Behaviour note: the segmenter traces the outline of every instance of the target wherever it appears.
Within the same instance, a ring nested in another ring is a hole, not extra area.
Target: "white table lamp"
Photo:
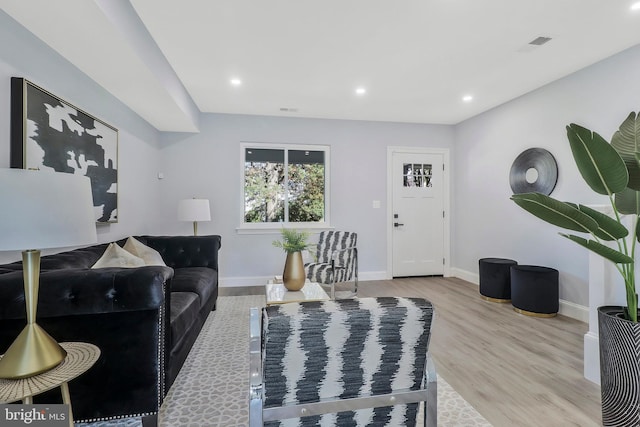
[[[66,353],[55,340],[36,324],[40,268],[40,249],[86,245],[97,241],[92,195],[89,178],[73,174],[17,169],[0,169],[0,251],[22,251],[23,268],[27,324],[0,360],[0,378],[26,378],[46,371],[58,365],[64,360]]]
[[[197,236],[197,221],[210,221],[211,219],[210,207],[208,199],[201,199],[194,198],[188,199],[180,200],[178,206],[178,221],[189,221],[193,222],[194,236]]]

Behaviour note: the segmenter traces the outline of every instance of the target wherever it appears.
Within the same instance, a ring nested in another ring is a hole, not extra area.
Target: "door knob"
[[[404,226],[404,224],[396,222],[394,223],[394,227]]]

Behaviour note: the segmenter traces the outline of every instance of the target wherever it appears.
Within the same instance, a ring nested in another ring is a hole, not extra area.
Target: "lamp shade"
[[[211,219],[209,200],[207,199],[198,199],[195,198],[191,199],[180,200],[178,206],[178,221],[210,221]]]
[[[97,238],[90,181],[87,177],[65,173],[0,168],[0,251],[8,251],[78,246],[96,242]]]

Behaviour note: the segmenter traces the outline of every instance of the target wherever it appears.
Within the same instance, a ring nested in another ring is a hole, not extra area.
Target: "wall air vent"
[[[533,40],[528,43],[530,45],[536,46],[540,46],[547,43],[548,42],[551,40],[553,40],[549,37],[540,36]]]

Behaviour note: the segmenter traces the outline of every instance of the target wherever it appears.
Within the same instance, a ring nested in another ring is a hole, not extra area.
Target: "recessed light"
[[[471,102],[473,100],[473,96],[469,95],[464,95],[466,96],[463,96],[462,100],[465,102]]]
[[[631,10],[640,10],[640,2],[636,2],[631,5]]]
[[[234,86],[240,86],[242,85],[242,81],[240,79],[236,78],[232,78],[230,81],[231,85]]]
[[[366,94],[366,89],[363,87],[357,87],[355,91],[357,95],[362,95]]]

